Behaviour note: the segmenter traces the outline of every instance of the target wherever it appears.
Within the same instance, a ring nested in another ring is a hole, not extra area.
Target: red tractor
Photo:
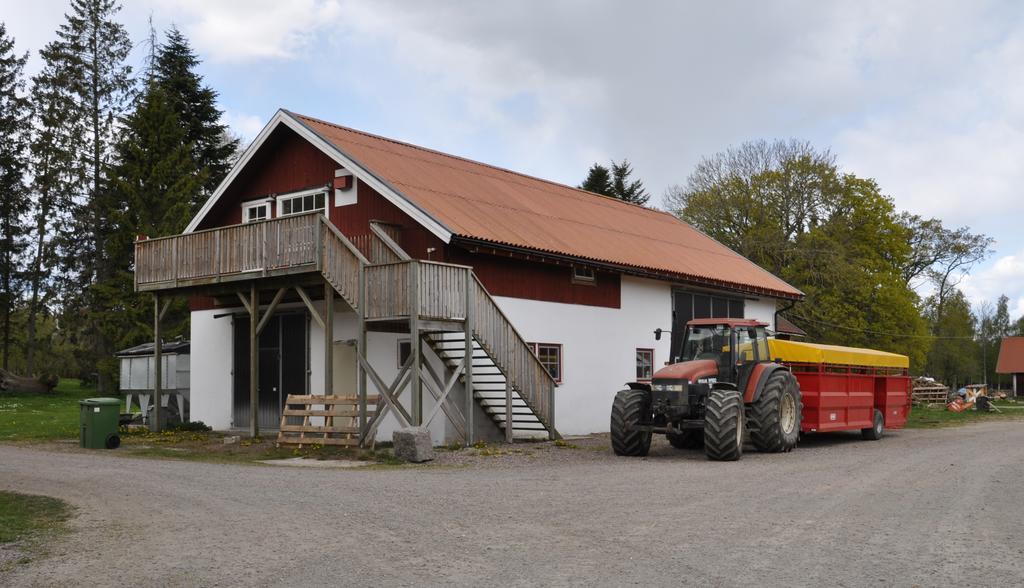
[[[787,452],[795,448],[801,429],[801,393],[797,380],[787,367],[771,359],[765,323],[753,320],[737,319],[700,319],[687,322],[680,362],[656,371],[650,383],[634,382],[616,395],[611,412],[611,441],[615,454],[627,456],[643,456],[648,453],[653,433],[665,434],[672,445],[678,448],[703,448],[709,459],[726,461],[739,459],[742,454],[745,428],[753,445],[760,451]]]

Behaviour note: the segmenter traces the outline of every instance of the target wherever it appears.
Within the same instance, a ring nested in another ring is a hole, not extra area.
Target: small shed
[[[1015,337],[1006,337],[1002,340],[996,368],[997,373],[1010,374],[1014,396],[1024,395],[1024,335]]]
[[[120,390],[126,397],[126,412],[130,412],[132,398],[136,396],[145,420],[148,415],[148,405],[155,386],[154,342],[149,342],[119,351],[114,355],[120,360]],[[164,342],[161,347],[161,362],[162,366],[161,387],[162,406],[167,407],[172,396],[176,398],[178,413],[182,421],[186,421],[190,387],[190,341],[178,341]]]
[[[800,340],[806,337],[807,333],[788,319],[781,315],[776,315],[775,335],[776,339],[785,340]]]

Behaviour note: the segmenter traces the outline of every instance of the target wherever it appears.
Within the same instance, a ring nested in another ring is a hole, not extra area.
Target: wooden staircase
[[[511,407],[511,420],[514,439],[535,439],[549,437],[549,431],[547,426],[514,386],[510,386],[508,379],[494,360],[475,339],[473,345],[473,375],[472,380],[473,394],[476,401],[499,428],[504,431],[508,426],[509,407]],[[459,368],[465,357],[465,337],[463,333],[455,332],[438,332],[428,334],[425,339],[429,346],[451,371]],[[459,379],[465,384],[465,377]]]

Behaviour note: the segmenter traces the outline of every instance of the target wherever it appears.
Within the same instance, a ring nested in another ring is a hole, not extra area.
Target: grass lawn
[[[972,423],[1000,420],[1024,420],[1024,402],[998,401],[993,404],[1002,412],[981,412],[973,410],[968,410],[960,413],[952,412],[943,407],[930,408],[915,406],[912,410],[906,426],[908,428],[934,428],[956,426]]]
[[[77,438],[79,429],[79,400],[96,396],[96,390],[90,386],[82,387],[76,379],[62,379],[52,394],[42,395],[22,395],[0,394],[0,442],[9,441],[41,441]]]
[[[67,522],[73,513],[73,508],[64,501],[44,496],[22,494],[13,492],[0,491],[0,546],[15,543],[5,550],[4,557],[0,558],[0,573],[8,571],[14,566],[32,561],[33,557],[46,554],[46,540],[68,531]]]

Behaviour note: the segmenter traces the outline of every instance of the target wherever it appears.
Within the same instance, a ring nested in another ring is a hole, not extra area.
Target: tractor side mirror
[[[654,332],[656,342],[661,340],[662,332],[663,332],[661,328],[657,328]]]

